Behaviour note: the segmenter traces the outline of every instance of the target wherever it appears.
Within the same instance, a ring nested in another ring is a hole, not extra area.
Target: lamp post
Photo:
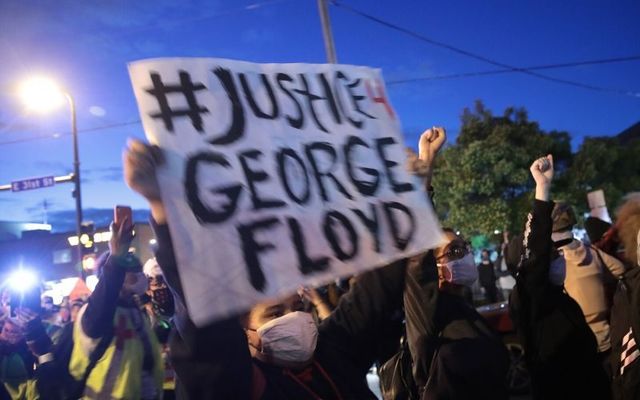
[[[39,112],[45,112],[51,110],[60,105],[63,96],[68,103],[70,112],[73,143],[73,179],[74,185],[73,196],[75,199],[76,223],[76,234],[79,240],[82,233],[82,222],[83,218],[81,198],[80,166],[75,102],[70,93],[62,90],[52,81],[45,78],[38,77],[25,81],[20,89],[20,94],[25,105],[31,110]],[[76,252],[80,275],[84,280],[84,271],[82,267],[82,247],[79,242],[76,248]]]

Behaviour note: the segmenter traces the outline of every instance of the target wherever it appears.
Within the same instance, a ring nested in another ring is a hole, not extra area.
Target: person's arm
[[[246,336],[236,316],[209,324],[203,327],[196,327],[189,317],[183,290],[179,276],[168,226],[152,221],[158,244],[156,259],[163,272],[167,284],[173,292],[176,306],[175,313],[175,321],[178,334],[171,339],[171,350],[172,362],[179,378],[190,398],[248,398],[252,385],[252,363]]]
[[[24,327],[26,341],[29,349],[36,358],[38,358],[39,364],[51,360],[51,353],[53,346],[52,340],[47,334],[41,320],[35,312],[26,308],[22,308],[17,311],[17,316]]]
[[[376,350],[390,338],[384,336],[393,320],[394,315],[401,310],[407,260],[403,259],[381,268],[366,272],[357,277],[349,292],[342,296],[337,307],[327,319],[323,320],[319,327],[320,341],[326,341],[334,349],[360,367],[365,373],[377,358]]]
[[[113,320],[116,310],[118,297],[124,281],[128,263],[126,259],[133,236],[133,226],[126,218],[118,223],[113,222],[111,226],[112,236],[109,243],[109,252],[107,257],[103,257],[99,261],[102,267],[102,275],[92,294],[89,296],[88,303],[80,319],[82,330],[85,335],[92,339],[99,339],[108,334],[113,328]]]
[[[331,314],[332,310],[322,297],[318,292],[316,288],[302,288],[302,295],[312,306],[316,310],[319,320],[321,321],[327,318]]]
[[[341,300],[336,310],[321,325],[320,332],[331,338],[334,345],[341,348],[368,368],[376,358],[371,349],[377,348],[388,339],[384,337],[385,327],[393,323],[394,317],[402,308],[407,258],[382,268],[368,272],[358,277],[354,286]],[[438,153],[446,141],[446,133],[443,127],[434,127],[425,131],[420,138],[417,164],[410,159],[412,171],[423,177],[427,191],[432,195],[431,182],[434,162]],[[419,323],[427,323],[423,318]],[[414,297],[410,302],[418,301]],[[416,310],[417,313],[424,310]]]
[[[419,149],[418,156],[419,160],[423,162],[425,171],[424,178],[425,187],[429,191],[433,190],[431,185],[434,167],[434,163],[436,156],[446,141],[446,130],[442,127],[435,127],[434,127],[425,131],[421,136],[419,140]]]
[[[101,260],[103,271],[102,276],[91,295],[88,297],[88,302],[80,320],[83,333],[91,339],[99,339],[106,335],[113,327],[113,320],[116,310],[118,297],[124,281],[125,275],[125,269],[120,267],[109,255]]]
[[[156,176],[156,167],[163,162],[162,154],[159,148],[146,145],[139,141],[130,140],[123,156],[123,166],[125,181],[132,189],[143,196],[149,202],[153,226],[158,244],[156,259],[163,272],[167,284],[173,292],[176,305],[175,315],[177,334],[170,339],[171,359],[178,377],[189,397],[194,399],[231,398],[250,398],[252,383],[253,366],[246,336],[236,316],[212,323],[202,327],[196,327],[189,317],[171,238]]]
[[[404,295],[405,326],[407,342],[412,358],[414,381],[418,387],[423,387],[427,381],[431,362],[436,346],[438,331],[435,320],[436,308],[439,296],[437,268],[433,252],[429,252],[421,257],[410,260],[407,270]]]
[[[603,267],[607,268],[612,275],[619,280],[623,276],[626,271],[625,265],[621,261],[614,257],[602,251],[595,247],[592,250],[596,251],[601,258],[604,264]]]
[[[562,292],[561,287],[553,286],[549,279],[549,274],[551,259],[552,242],[551,238],[552,224],[551,214],[554,206],[550,199],[550,187],[553,176],[553,159],[547,155],[546,162],[541,159],[536,160],[531,167],[531,172],[536,182],[535,198],[532,212],[528,216],[523,239],[523,255],[521,265],[516,278],[516,296],[511,297],[518,300],[510,306],[517,309],[515,313],[518,317],[516,321],[521,335],[528,337],[532,334],[532,326],[555,310]],[[526,342],[525,346],[529,346]]]
[[[553,160],[550,155],[537,160],[533,163],[530,169],[536,183],[534,206],[527,219],[523,241],[524,255],[519,274],[519,284],[530,296],[543,296],[546,289],[550,284],[548,276],[551,259],[552,242],[551,238],[552,224],[551,215],[554,205],[550,200],[550,187],[553,176]]]

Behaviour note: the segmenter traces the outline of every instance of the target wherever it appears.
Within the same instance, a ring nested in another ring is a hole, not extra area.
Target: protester
[[[59,340],[61,332],[62,326],[59,320],[60,307],[55,305],[51,296],[42,296],[41,305],[41,310],[40,317],[45,328],[47,334],[51,339],[55,344]]]
[[[55,344],[51,343],[50,350],[45,354],[39,358],[39,364],[35,372],[36,386],[41,400],[57,400],[76,399],[80,397],[84,389],[84,380],[77,380],[69,373],[69,366],[74,346],[73,336],[74,328],[74,322],[79,311],[84,305],[82,290],[76,290],[80,287],[86,287],[83,282],[79,281],[70,294],[66,303],[69,308],[69,319],[63,323],[58,339]]]
[[[189,318],[184,305],[184,291],[179,278],[164,209],[155,172],[156,165],[161,162],[159,150],[132,140],[124,156],[124,173],[127,184],[149,201],[158,244],[157,259],[176,298],[176,324],[178,333],[172,342],[171,354],[178,376],[190,399],[229,399],[233,398],[260,399],[375,399],[374,395],[367,386],[366,375],[371,365],[384,355],[379,353],[380,342],[399,340],[400,329],[395,337],[389,337],[387,332],[391,315],[401,307],[405,268],[403,261],[360,275],[349,292],[343,296],[337,309],[317,327],[310,315],[302,311],[303,303],[297,294],[280,300],[256,305],[246,316],[237,315],[197,328]]]
[[[176,381],[175,372],[170,360],[169,337],[173,324],[172,320],[175,310],[175,305],[172,293],[166,284],[162,271],[155,258],[151,258],[143,265],[143,271],[149,282],[149,289],[147,292],[148,300],[145,304],[146,310],[151,322],[151,326],[161,346],[162,358],[164,368],[163,389],[163,400],[175,399]]]
[[[613,374],[613,399],[629,399],[640,398],[640,352],[638,348],[638,332],[640,332],[640,261],[638,257],[640,253],[640,193],[633,193],[624,198],[624,202],[617,211],[617,220],[612,230],[605,235],[606,247],[615,253],[615,248],[621,244],[622,250],[621,254],[626,265],[631,266],[624,274],[620,280],[614,298],[614,303],[611,314],[611,366]]]
[[[496,303],[498,300],[498,289],[496,286],[497,277],[495,271],[494,264],[491,262],[489,250],[483,249],[481,252],[481,263],[477,266],[480,284],[484,290],[485,298],[488,303]]]
[[[140,308],[139,299],[147,290],[148,280],[142,272],[142,264],[128,251],[133,237],[133,225],[126,219],[112,225],[112,237],[109,243],[109,252],[98,260],[99,281],[85,306],[80,311],[74,324],[73,340],[74,344],[69,369],[72,376],[78,381],[86,381],[82,398],[150,399],[159,399],[162,395],[163,370],[160,347],[146,316]]]
[[[550,200],[550,188],[554,173],[552,155],[533,161],[530,170],[536,184],[534,207],[527,219],[516,286],[510,300],[513,318],[523,345],[528,368],[531,375],[533,399],[608,399],[611,395],[606,374],[597,354],[598,350],[596,338],[586,322],[580,307],[563,289],[566,270],[565,261],[553,246],[552,237],[552,216],[553,204]]]
[[[0,334],[0,383],[4,383],[4,391],[0,388],[0,398],[10,398],[14,400],[29,400],[38,398],[34,370],[38,362],[46,362],[47,354],[51,349],[52,343],[45,331],[45,327],[41,320],[42,312],[40,305],[40,297],[39,288],[25,292],[15,292],[10,295],[12,299],[9,311],[11,316],[6,319]]]
[[[25,336],[25,327],[17,317],[5,319],[0,335],[0,381],[3,385],[0,388],[0,398],[6,398],[14,400],[29,400],[35,398],[35,384],[33,372],[33,367],[36,361],[27,344]]]
[[[383,381],[412,382],[413,387],[407,387],[404,394],[398,387],[384,393],[385,398],[457,399],[476,398],[507,399],[506,375],[509,367],[509,358],[505,346],[476,310],[466,295],[479,276],[469,244],[450,229],[445,229],[445,242],[433,251],[411,259],[407,271],[404,298],[407,343],[411,358],[411,375],[393,379],[382,376]],[[431,184],[432,167],[436,154],[447,138],[443,128],[432,128],[422,135],[420,141],[420,158],[425,164],[425,184],[433,194]],[[402,374],[402,368],[393,368],[392,373]],[[391,362],[406,362],[392,359]]]
[[[579,305],[589,326],[598,340],[598,351],[606,370],[609,371],[609,357],[611,348],[609,319],[611,307],[617,281],[625,271],[624,265],[618,260],[599,250],[595,247],[590,247],[574,237],[573,229],[577,221],[572,206],[562,202],[556,202],[552,214],[552,238],[554,245],[561,253],[566,265],[566,274],[564,285],[566,291]]]

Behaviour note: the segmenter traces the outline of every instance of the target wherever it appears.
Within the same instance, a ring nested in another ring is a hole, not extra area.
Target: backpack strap
[[[81,379],[79,382],[78,390],[81,392],[79,394],[81,397],[86,385],[86,381],[97,363],[102,357],[111,343],[114,335],[113,329],[110,329],[108,333],[104,336],[103,336],[93,352],[89,355],[89,362]]]

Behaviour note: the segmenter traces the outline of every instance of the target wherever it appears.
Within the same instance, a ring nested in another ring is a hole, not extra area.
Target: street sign
[[[16,192],[36,189],[53,186],[55,185],[55,180],[53,176],[34,178],[11,182],[11,188],[12,192]]]

